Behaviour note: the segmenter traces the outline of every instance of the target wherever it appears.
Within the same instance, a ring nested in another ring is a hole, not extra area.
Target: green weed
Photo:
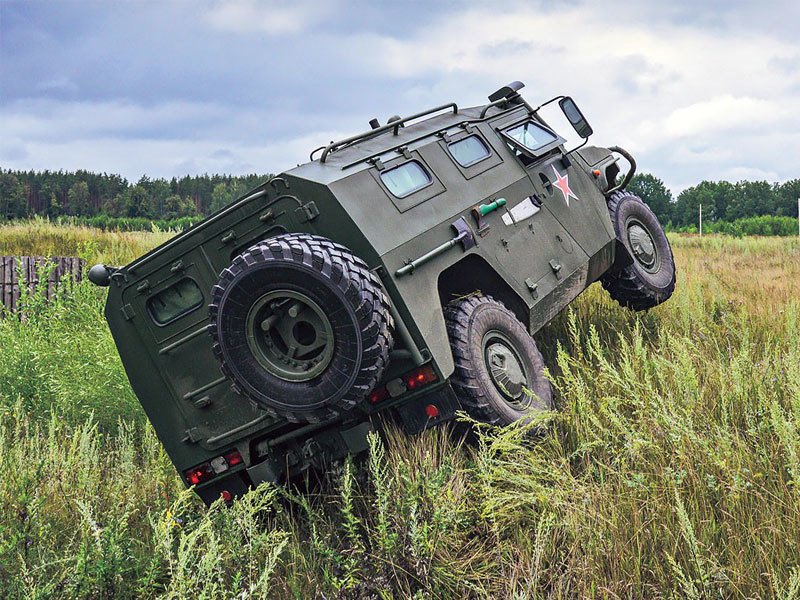
[[[363,462],[349,461],[328,473],[322,487],[312,493],[263,485],[228,508],[219,503],[208,509],[184,488],[131,392],[102,315],[103,291],[86,284],[75,285],[51,303],[31,302],[27,319],[0,318],[0,596],[12,598],[126,597],[279,598],[701,598],[800,597],[800,243],[792,239],[671,236],[680,272],[677,291],[671,301],[645,314],[633,314],[614,305],[596,285],[536,336],[552,375],[559,412],[544,423],[501,430],[477,426],[475,443],[466,444],[445,428],[410,437],[393,427],[370,438],[370,452]],[[135,251],[84,238],[79,249],[89,258]],[[148,247],[162,238],[155,234],[141,242]],[[73,230],[51,234],[80,238]]]

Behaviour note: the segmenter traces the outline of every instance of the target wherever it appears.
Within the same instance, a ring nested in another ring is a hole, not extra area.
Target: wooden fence
[[[53,296],[60,280],[66,276],[78,281],[82,278],[85,265],[85,261],[79,258],[71,257],[43,257],[25,256],[21,257],[4,256],[0,258],[0,298],[3,307],[6,311],[18,312],[20,297],[20,286],[27,283],[29,291],[38,288],[40,275],[47,274],[45,297],[49,299]]]

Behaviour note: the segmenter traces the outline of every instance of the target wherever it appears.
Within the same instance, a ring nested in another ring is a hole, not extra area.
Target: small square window
[[[490,152],[486,145],[481,138],[475,135],[471,135],[461,140],[452,143],[448,145],[448,150],[458,164],[464,167],[470,166],[490,156]]]
[[[159,292],[147,300],[147,309],[154,321],[160,325],[166,324],[195,309],[203,304],[203,295],[195,281],[189,278],[185,278]]]
[[[392,194],[398,198],[403,198],[431,184],[433,180],[428,172],[416,161],[411,161],[394,168],[385,171],[380,174],[381,179]]]

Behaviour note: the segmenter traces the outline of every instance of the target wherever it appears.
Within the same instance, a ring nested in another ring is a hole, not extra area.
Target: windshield
[[[534,151],[539,149],[557,140],[557,136],[532,121],[529,121],[505,131],[505,134],[529,150]]]

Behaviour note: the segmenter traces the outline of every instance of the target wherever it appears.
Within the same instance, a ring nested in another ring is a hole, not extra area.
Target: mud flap
[[[213,482],[204,487],[195,489],[196,494],[202,499],[204,503],[208,506],[225,495],[225,497],[235,498],[243,495],[249,491],[250,486],[244,471],[240,471],[219,479],[215,478]]]
[[[363,422],[349,429],[338,432],[347,447],[348,453],[354,455],[358,454],[367,450],[369,446],[368,439],[368,434],[374,431],[372,424],[368,422]]]
[[[615,241],[615,259],[607,273],[608,274],[613,275],[619,273],[620,271],[634,262],[633,258],[623,242],[617,238]]]
[[[451,387],[449,384],[430,394],[418,397],[400,406],[395,409],[399,416],[405,430],[409,434],[416,434],[428,428],[453,420],[456,412],[463,409]]]

